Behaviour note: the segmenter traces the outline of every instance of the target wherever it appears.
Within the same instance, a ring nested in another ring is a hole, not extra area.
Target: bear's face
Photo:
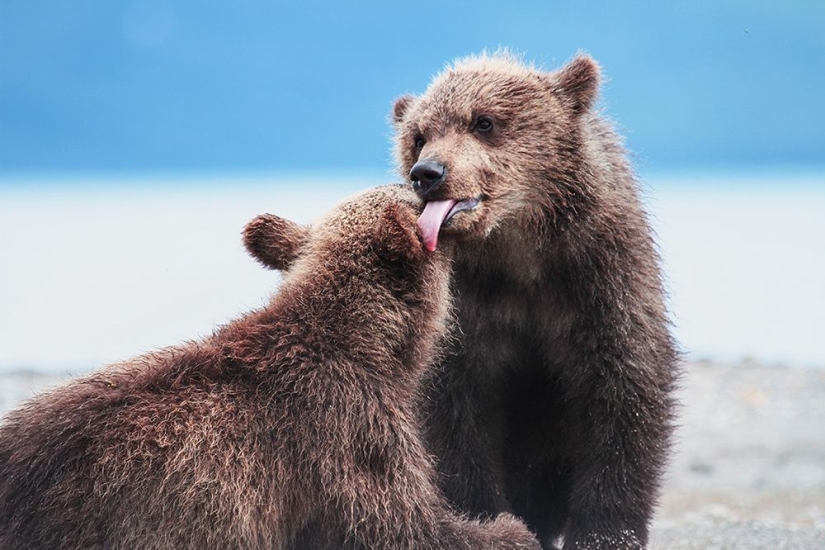
[[[396,154],[401,172],[411,180],[414,189],[427,203],[418,224],[427,250],[435,250],[439,235],[465,239],[486,237],[500,225],[531,223],[555,204],[563,204],[568,178],[578,170],[579,141],[578,120],[591,107],[598,85],[598,68],[590,58],[579,57],[558,72],[547,73],[525,66],[510,56],[474,57],[460,62],[436,77],[424,95],[418,98],[406,96],[396,101],[393,114],[396,131]]]

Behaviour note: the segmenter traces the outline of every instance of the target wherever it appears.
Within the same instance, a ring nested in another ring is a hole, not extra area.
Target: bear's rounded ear
[[[287,270],[298,257],[300,250],[307,241],[309,229],[289,220],[270,214],[264,214],[256,217],[247,224],[243,231],[243,242],[247,252],[264,266],[270,269]]]
[[[376,240],[381,256],[393,263],[411,264],[422,260],[425,255],[423,245],[417,233],[417,219],[415,213],[408,207],[398,204],[388,204],[383,211],[376,232]]]
[[[416,99],[414,96],[408,94],[400,97],[394,103],[392,115],[392,121],[395,126],[398,126],[403,120],[405,115]]]
[[[552,79],[554,90],[559,94],[566,98],[576,114],[584,113],[591,108],[598,94],[600,79],[600,69],[598,65],[590,56],[583,54],[578,54],[570,63],[550,75]]]

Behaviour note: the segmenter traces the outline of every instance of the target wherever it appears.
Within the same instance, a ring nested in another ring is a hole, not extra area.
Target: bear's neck
[[[499,227],[483,240],[461,243],[456,246],[456,271],[462,275],[471,279],[490,279],[499,280],[503,283],[528,287],[541,283],[543,270],[543,258],[547,255],[546,251],[550,244],[545,237],[543,231],[529,233],[518,227]]]

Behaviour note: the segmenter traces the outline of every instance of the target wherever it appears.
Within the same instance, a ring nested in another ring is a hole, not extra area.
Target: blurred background
[[[387,116],[397,95],[423,92],[432,75],[454,58],[506,46],[548,70],[560,66],[580,50],[595,56],[605,73],[600,106],[625,136],[641,179],[667,270],[675,330],[689,358],[825,367],[825,107],[825,3],[817,0],[594,3],[568,1],[521,3],[477,2],[221,2],[159,0],[46,2],[5,0],[0,5],[0,369],[78,372],[148,350],[207,335],[214,326],[262,304],[279,280],[246,257],[239,242],[243,223],[267,210],[306,223],[353,191],[400,178],[393,172]]]

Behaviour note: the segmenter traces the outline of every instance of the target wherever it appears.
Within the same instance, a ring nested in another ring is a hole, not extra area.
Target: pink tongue
[[[427,251],[432,252],[436,250],[439,231],[442,224],[455,204],[456,200],[446,200],[442,201],[431,201],[426,203],[423,211],[419,218],[417,224],[426,249]]]

